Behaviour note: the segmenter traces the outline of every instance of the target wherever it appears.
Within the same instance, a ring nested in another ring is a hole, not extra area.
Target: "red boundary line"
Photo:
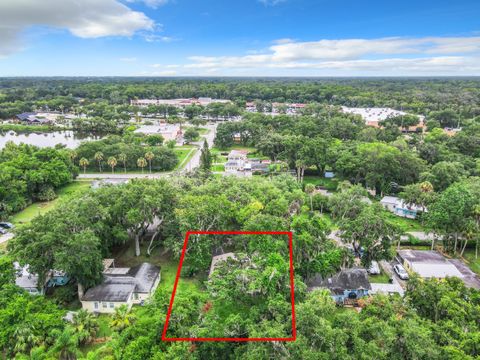
[[[293,237],[292,232],[288,231],[187,231],[185,238],[184,243],[174,284],[173,290],[168,309],[161,340],[164,341],[201,341],[199,342],[214,341],[243,342],[278,341],[295,341],[297,336],[296,331],[296,324],[294,298],[294,279],[293,256]],[[174,300],[187,246],[189,237],[191,235],[288,235],[289,239],[289,253],[290,275],[291,300],[292,318],[292,337],[281,337],[239,338],[217,338],[213,337],[201,338],[174,338],[166,337],[169,322],[171,315]]]

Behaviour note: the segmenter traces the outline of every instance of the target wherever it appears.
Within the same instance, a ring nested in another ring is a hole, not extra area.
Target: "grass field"
[[[421,224],[419,220],[411,219],[406,218],[395,215],[392,213],[387,211],[385,215],[387,219],[387,220],[390,224],[398,226],[401,230],[405,232],[410,231],[422,231],[426,230],[424,228]]]
[[[336,191],[338,184],[339,180],[336,178],[331,179],[318,176],[313,176],[309,175],[304,177],[304,183],[307,184],[312,184],[317,186],[317,185],[325,187],[326,189],[333,192]]]
[[[389,283],[390,278],[387,274],[382,271],[381,274],[375,275],[368,275],[370,283]]]
[[[216,164],[212,166],[212,171],[217,172],[221,172],[225,171],[225,166],[222,164]]]
[[[480,276],[480,250],[479,253],[479,258],[475,259],[475,250],[474,248],[472,249],[466,249],[463,256],[468,263],[467,263],[471,270],[473,271]]]
[[[197,147],[194,146],[186,145],[178,147],[174,148],[174,150],[178,157],[178,162],[174,170],[181,169],[191,158],[195,154],[195,150],[191,151]]]
[[[90,181],[75,181],[57,190],[58,197],[52,201],[42,202],[37,202],[30,205],[26,208],[11,217],[11,222],[16,225],[20,225],[28,223],[35,217],[48,211],[56,207],[61,199],[66,198],[77,192],[81,191],[85,191],[90,188]]]

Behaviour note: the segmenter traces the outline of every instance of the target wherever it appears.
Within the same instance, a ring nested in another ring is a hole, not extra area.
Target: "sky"
[[[312,76],[480,76],[480,0],[262,0],[0,0],[0,76]]]

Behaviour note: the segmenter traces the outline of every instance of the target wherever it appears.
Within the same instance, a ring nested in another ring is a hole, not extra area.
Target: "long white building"
[[[214,99],[207,97],[198,97],[200,98],[182,99],[135,99],[130,101],[132,106],[138,106],[145,107],[155,105],[166,105],[173,106],[178,108],[182,108],[187,106],[194,105],[206,106],[212,103],[230,103],[230,100],[220,99]]]

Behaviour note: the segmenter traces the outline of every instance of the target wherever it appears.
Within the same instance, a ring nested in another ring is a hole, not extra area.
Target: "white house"
[[[144,263],[131,268],[109,268],[104,271],[104,279],[103,283],[87,290],[81,300],[82,308],[90,312],[99,313],[113,313],[117,307],[125,305],[129,308],[135,304],[141,304],[150,298],[158,286],[161,277],[160,268],[150,263]]]
[[[18,262],[14,262],[14,267],[16,272],[16,276],[15,281],[16,285],[28,292],[32,295],[40,295],[44,293],[44,286],[39,289],[38,283],[39,279],[39,275],[29,272],[29,265],[21,266]]]
[[[180,141],[182,135],[182,131],[179,125],[173,124],[163,124],[159,125],[144,125],[140,127],[133,132],[148,135],[161,135],[165,141],[173,140]]]
[[[380,202],[384,208],[398,216],[414,219],[416,218],[418,213],[423,212],[427,212],[427,209],[413,204],[407,204],[401,199],[397,197],[391,196],[384,196]]]
[[[230,174],[243,175],[238,172],[246,172],[251,173],[252,167],[251,163],[247,157],[247,151],[239,150],[232,150],[227,157],[227,161],[224,166],[225,166],[225,172]]]
[[[345,113],[349,113],[353,114],[360,115],[365,122],[367,126],[379,127],[379,122],[380,122],[392,117],[407,115],[408,113],[389,108],[354,108],[342,106],[342,111]],[[425,116],[417,115],[419,119],[419,126],[423,125],[424,120]]]

